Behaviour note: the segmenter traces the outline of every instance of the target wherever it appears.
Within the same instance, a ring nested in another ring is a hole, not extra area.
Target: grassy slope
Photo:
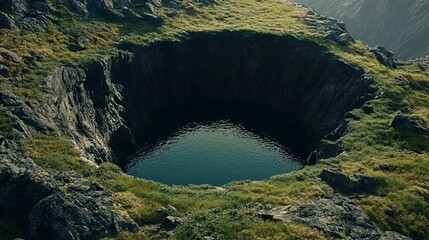
[[[236,182],[226,185],[224,191],[207,186],[171,187],[150,181],[129,177],[114,165],[107,163],[95,168],[80,161],[78,155],[67,140],[57,135],[41,136],[27,141],[23,149],[34,157],[37,163],[45,167],[61,170],[74,170],[87,178],[98,181],[115,192],[115,200],[123,205],[118,211],[131,216],[139,223],[151,223],[159,220],[155,211],[164,204],[171,204],[179,209],[178,216],[193,213],[186,224],[178,229],[176,237],[182,239],[213,235],[223,239],[252,239],[258,236],[262,239],[294,239],[325,238],[323,234],[314,229],[302,225],[265,222],[251,217],[251,210],[260,208],[259,204],[284,205],[308,201],[333,192],[331,188],[314,177],[326,166],[339,165],[347,173],[364,173],[376,177],[380,183],[380,187],[375,195],[357,200],[383,228],[398,231],[422,240],[429,235],[427,227],[429,223],[429,204],[419,196],[429,196],[429,165],[428,142],[408,133],[399,133],[388,127],[396,111],[389,106],[399,104],[408,107],[412,113],[429,122],[429,93],[422,91],[401,88],[391,80],[396,76],[402,76],[413,84],[429,84],[429,71],[418,68],[414,63],[393,71],[380,65],[364,44],[358,42],[347,47],[339,47],[323,40],[318,31],[305,25],[299,20],[304,14],[291,5],[272,0],[228,0],[217,4],[181,12],[174,18],[167,18],[165,25],[157,30],[147,25],[107,23],[94,17],[92,21],[77,18],[63,9],[62,24],[73,34],[65,35],[53,27],[39,33],[23,33],[2,30],[0,44],[23,55],[33,52],[44,53],[47,61],[37,64],[22,80],[10,82],[1,80],[1,87],[9,89],[31,101],[44,93],[42,76],[61,61],[85,61],[107,55],[115,51],[112,44],[121,40],[129,40],[142,43],[155,39],[173,39],[183,31],[218,30],[229,29],[233,30],[247,29],[278,34],[290,34],[303,38],[310,38],[326,46],[334,53],[351,63],[363,66],[377,79],[384,91],[384,97],[370,102],[377,112],[368,116],[358,109],[353,112],[359,119],[351,121],[352,133],[345,137],[345,144],[350,150],[345,154],[293,173],[275,176],[268,180],[255,182]],[[69,46],[77,35],[86,36],[88,49],[80,52],[69,51]],[[117,237],[121,239],[148,238],[143,228],[139,233],[125,233]],[[1,126],[7,121],[0,119]]]

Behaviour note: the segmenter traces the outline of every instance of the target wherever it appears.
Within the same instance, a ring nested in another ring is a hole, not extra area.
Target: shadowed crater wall
[[[256,118],[259,124],[266,121],[268,132],[276,138],[281,139],[293,131],[295,142],[290,144],[304,157],[317,147],[319,141],[338,126],[347,112],[362,105],[374,95],[373,81],[365,77],[363,70],[354,68],[330,53],[323,47],[315,43],[286,35],[282,36],[244,31],[228,32],[205,32],[188,34],[177,41],[157,41],[145,46],[130,44],[124,44],[118,47],[127,52],[98,61],[77,65],[58,67],[48,80],[53,91],[52,98],[52,116],[63,131],[75,140],[77,146],[83,149],[87,157],[99,161],[116,161],[121,167],[125,164],[124,160],[138,149],[151,136],[163,131],[168,132],[171,125],[162,126],[166,119],[170,122],[187,121],[188,113],[207,115],[218,113],[239,117],[251,124]]]

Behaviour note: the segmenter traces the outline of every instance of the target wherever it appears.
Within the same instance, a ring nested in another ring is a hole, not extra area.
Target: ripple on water
[[[179,129],[169,137],[161,140],[152,146],[143,149],[135,156],[127,167],[128,174],[138,177],[173,185],[208,184],[219,186],[235,180],[261,180],[277,174],[281,174],[298,170],[302,167],[297,157],[289,150],[270,138],[264,137],[249,130],[238,124],[225,120],[211,122],[193,123]]]

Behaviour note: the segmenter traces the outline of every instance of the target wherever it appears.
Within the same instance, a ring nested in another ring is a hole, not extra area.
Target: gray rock
[[[3,6],[7,12],[17,14],[22,14],[26,12],[28,8],[28,4],[27,0],[7,0],[3,1]]]
[[[0,12],[0,28],[10,29],[11,30],[15,29],[15,25],[13,20],[6,14],[2,12]]]
[[[370,193],[375,191],[378,185],[376,179],[372,177],[360,174],[355,176],[351,177],[343,173],[336,170],[328,169],[324,169],[319,176],[321,180],[325,182],[333,188],[341,192],[346,192],[344,193],[353,192],[363,192]]]
[[[153,26],[158,27],[163,25],[164,23],[164,18],[162,16],[151,14],[146,13],[144,14],[143,15],[143,19],[149,21]]]
[[[8,67],[4,65],[0,64],[0,76],[7,77],[9,76],[10,71]]]
[[[183,223],[182,219],[177,217],[169,216],[163,220],[161,224],[161,228],[162,228],[168,231],[173,230]]]
[[[51,9],[51,8],[47,2],[45,1],[34,1],[34,3],[32,5],[32,9],[39,12],[44,13],[49,13]]]
[[[171,8],[176,9],[176,10],[180,8],[180,4],[174,1],[170,1],[168,4],[168,7]]]
[[[351,191],[353,187],[353,181],[351,180],[349,176],[338,171],[330,169],[324,169],[319,176],[321,180],[325,182],[333,188],[337,190],[344,191]]]
[[[312,202],[283,207],[278,207],[268,211],[264,214],[271,215],[271,219],[286,222],[293,222],[306,224],[321,230],[337,238],[344,239],[364,239],[377,240],[381,237],[383,233],[379,227],[373,222],[365,211],[357,204],[353,201],[347,198],[339,196],[328,196]]]
[[[161,7],[162,5],[162,1],[160,0],[148,0],[148,4],[149,3],[155,6],[156,7]]]
[[[148,2],[145,4],[147,8],[148,9],[150,14],[157,15],[159,15],[159,12],[157,8],[152,4]]]
[[[1,55],[6,58],[6,59],[11,60],[17,63],[18,63],[22,62],[22,58],[16,53],[5,48],[0,47],[0,55]]]
[[[25,31],[34,32],[38,32],[43,30],[46,29],[49,24],[51,24],[51,22],[49,19],[42,15],[37,15],[39,16],[31,17],[26,17],[19,19],[16,23],[19,28]]]
[[[413,133],[418,134],[425,138],[429,139],[429,129],[423,125],[422,121],[419,118],[399,113],[398,116],[397,114],[389,125],[397,130],[405,130]]]
[[[113,9],[113,4],[112,0],[87,0],[87,6],[96,11],[102,11],[108,9]]]
[[[399,233],[391,231],[387,231],[378,239],[381,240],[411,240],[411,238],[405,236]]]
[[[23,222],[29,220],[28,227],[29,239],[95,239],[117,233],[117,232],[134,230],[137,226],[131,219],[121,216],[114,211],[110,192],[104,189],[101,185],[81,179],[78,175],[72,172],[55,173],[44,170],[34,164],[31,159],[17,158],[10,159],[12,156],[1,155],[0,170],[0,214],[14,221]]]
[[[128,19],[137,21],[135,20],[143,20],[143,17],[136,13],[130,9],[126,7],[123,7],[122,10],[122,14]]]
[[[121,6],[130,7],[133,5],[132,1],[130,0],[120,0],[119,2]]]
[[[86,6],[85,4],[81,2],[76,0],[72,0],[71,3],[71,10],[77,13],[82,16],[87,17],[89,16],[89,12],[86,8]]]
[[[371,47],[371,52],[373,52],[380,63],[386,66],[391,68],[395,68],[397,67],[396,60],[393,56],[394,56],[394,53],[384,47],[380,45],[373,47],[372,49]]]

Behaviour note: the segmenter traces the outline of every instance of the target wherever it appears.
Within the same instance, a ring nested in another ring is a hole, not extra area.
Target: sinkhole
[[[375,95],[374,81],[366,77],[363,69],[349,64],[331,53],[324,47],[312,41],[288,35],[277,35],[248,31],[188,32],[175,41],[156,41],[144,46],[128,43],[117,46],[124,52],[103,60],[76,66],[63,67],[55,71],[51,80],[56,99],[57,117],[87,155],[100,162],[108,160],[115,163],[131,175],[170,184],[207,184],[221,185],[230,181],[247,179],[256,180],[300,169],[310,153],[316,149],[320,141],[338,127],[347,112],[361,106]]]

